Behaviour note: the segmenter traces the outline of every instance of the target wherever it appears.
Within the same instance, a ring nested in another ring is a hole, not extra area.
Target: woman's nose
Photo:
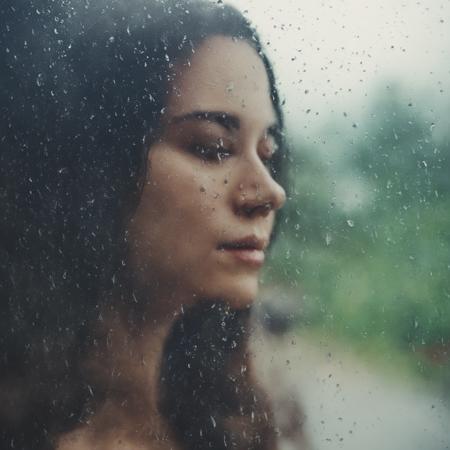
[[[259,215],[265,217],[272,211],[276,211],[283,206],[286,200],[286,194],[283,188],[271,175],[269,171],[259,158],[255,162],[251,162],[243,169],[236,192],[235,201],[236,210],[238,214],[250,217]]]

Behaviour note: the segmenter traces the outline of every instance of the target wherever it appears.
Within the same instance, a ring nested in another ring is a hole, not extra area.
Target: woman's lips
[[[265,255],[264,251],[259,249],[253,248],[244,248],[222,247],[219,251],[227,255],[228,255],[236,261],[248,265],[259,268],[264,264],[265,259]]]
[[[264,251],[258,249],[234,248],[223,248],[221,251],[225,252],[239,261],[246,264],[257,267],[261,267],[264,263],[265,257]]]
[[[261,267],[264,263],[265,259],[265,255],[264,251],[267,246],[267,241],[254,235],[253,235],[221,244],[218,248],[222,252],[229,255],[237,261],[255,267]]]

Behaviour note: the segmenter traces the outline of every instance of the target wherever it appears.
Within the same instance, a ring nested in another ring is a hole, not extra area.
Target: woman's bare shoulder
[[[179,450],[178,446],[164,437],[159,438],[156,436],[149,438],[146,442],[131,438],[124,432],[117,432],[112,431],[106,435],[99,436],[86,429],[80,429],[63,435],[59,438],[56,446],[56,450]]]

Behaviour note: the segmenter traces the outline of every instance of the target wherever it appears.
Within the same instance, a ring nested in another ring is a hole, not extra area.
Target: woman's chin
[[[250,308],[254,303],[258,294],[258,281],[248,280],[246,282],[236,283],[230,283],[223,287],[219,292],[209,295],[205,292],[203,298],[218,299],[223,303],[227,305],[231,308],[237,310]]]

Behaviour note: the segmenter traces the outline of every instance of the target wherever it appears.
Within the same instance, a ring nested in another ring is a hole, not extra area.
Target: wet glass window
[[[34,0],[3,3],[0,8],[0,354],[0,448],[24,450],[135,449],[162,450],[325,450],[344,449],[441,450],[450,446],[450,141],[449,2],[356,1],[316,2],[249,0],[85,0],[55,1]]]
[[[448,115],[450,77],[446,61],[449,55],[449,5],[445,2],[323,2],[319,3],[286,1],[281,3],[237,2],[260,27],[280,78],[292,158],[290,190],[281,232],[264,279],[263,320],[276,334],[281,327],[280,316],[294,323],[285,340],[270,340],[279,362],[290,375],[306,414],[305,428],[316,449],[382,448],[387,449],[446,448],[449,444],[449,263],[449,150]]]

